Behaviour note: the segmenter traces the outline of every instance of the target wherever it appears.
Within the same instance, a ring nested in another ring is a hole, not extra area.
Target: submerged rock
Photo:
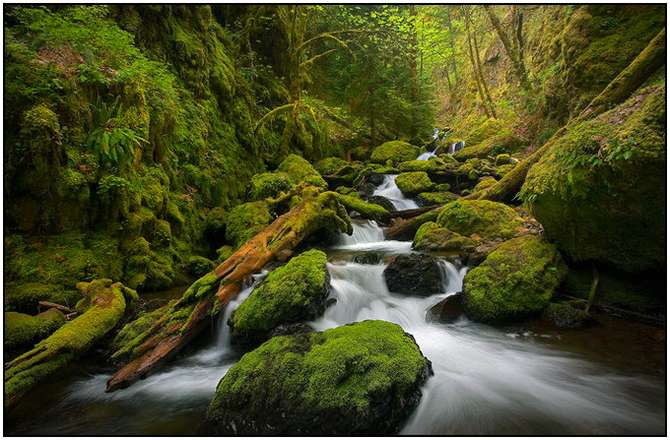
[[[372,265],[381,263],[383,259],[383,254],[378,252],[366,252],[364,253],[355,255],[352,260],[355,263]]]
[[[393,434],[399,431],[403,423],[420,401],[421,386],[432,373],[430,361],[424,357],[412,336],[404,332],[400,326],[383,321],[364,321],[320,332],[274,337],[256,349],[244,355],[240,361],[229,370],[219,383],[214,397],[209,406],[203,429],[209,435],[326,435]]]
[[[326,266],[326,255],[321,251],[314,249],[294,257],[285,265],[272,271],[268,276],[233,313],[229,321],[233,344],[254,345],[266,339],[272,330],[279,326],[313,319],[321,315],[325,309],[325,302],[329,292],[329,278]]]
[[[426,320],[429,322],[443,322],[447,323],[454,322],[463,315],[463,293],[458,293],[449,296],[428,309],[426,316]]]
[[[441,292],[441,274],[437,259],[428,255],[422,254],[398,255],[386,268],[383,273],[388,288],[391,292],[409,295],[427,296]]]
[[[471,270],[465,277],[463,283],[464,302],[466,314],[473,320],[485,322],[500,322],[523,318],[541,312],[549,303],[554,293],[566,274],[567,270],[561,256],[553,245],[536,236],[523,236],[505,242],[489,255],[481,265]]]
[[[559,328],[575,328],[582,327],[589,319],[588,314],[583,310],[574,307],[566,303],[552,303],[544,310],[543,317]]]

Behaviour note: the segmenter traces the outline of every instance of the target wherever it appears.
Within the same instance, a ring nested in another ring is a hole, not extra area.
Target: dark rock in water
[[[290,324],[283,324],[273,329],[269,337],[280,336],[309,333],[315,330],[306,323],[292,323]]]
[[[544,311],[543,316],[545,319],[551,322],[556,326],[560,328],[579,328],[586,324],[590,320],[589,316],[586,312],[566,303],[551,303]]]
[[[392,202],[387,198],[382,196],[375,195],[368,198],[368,202],[373,203],[374,203],[381,206],[390,212],[396,211],[396,209]]]
[[[361,183],[358,187],[358,192],[363,196],[368,196],[366,197],[372,196],[373,192],[375,191],[376,187],[375,185],[369,182]]]
[[[352,260],[354,263],[371,265],[378,264],[382,262],[382,254],[377,252],[365,252],[367,253],[359,254],[355,255]]]
[[[382,184],[385,178],[383,174],[372,174],[367,177],[367,183],[369,183],[373,185],[378,186]]]
[[[414,338],[397,325],[385,321],[369,320],[339,327],[325,331],[274,337],[256,349],[246,354],[220,380],[200,433],[212,435],[349,435],[396,434],[421,400],[421,387],[429,376],[433,374],[430,361],[424,357]]]
[[[441,284],[441,277],[437,259],[428,255],[420,254],[410,254],[408,255],[400,255],[395,258],[384,271],[384,276],[388,287],[391,292],[410,295],[427,296],[440,292]]]
[[[435,305],[428,309],[426,317],[427,322],[444,322],[448,323],[453,322],[463,315],[463,295],[459,291],[459,293],[449,296]]]

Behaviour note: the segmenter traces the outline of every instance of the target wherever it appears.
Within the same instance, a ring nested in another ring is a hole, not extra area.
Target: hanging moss
[[[311,164],[301,157],[291,153],[277,168],[278,171],[286,173],[296,185],[302,182],[305,182],[324,189],[328,189],[328,186],[319,173],[313,168]]]

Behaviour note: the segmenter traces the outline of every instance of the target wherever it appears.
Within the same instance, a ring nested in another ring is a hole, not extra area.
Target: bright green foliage
[[[247,344],[256,344],[266,338],[270,331],[280,325],[310,320],[319,316],[325,309],[325,300],[329,291],[329,279],[326,267],[326,255],[320,250],[310,250],[292,258],[286,265],[272,271],[264,282],[254,290],[251,294],[234,312],[230,320],[233,340]]]
[[[266,227],[272,221],[272,217],[268,209],[267,203],[260,201],[241,204],[232,209],[228,215],[226,226],[226,240],[237,249],[249,239]]]
[[[277,197],[282,192],[290,190],[293,186],[288,174],[279,172],[267,173],[257,174],[252,177],[251,184],[250,196],[252,200],[259,200],[271,197]]]
[[[665,171],[665,88],[661,85],[655,85],[641,90],[627,101],[594,120],[583,122],[569,129],[529,172],[520,195],[544,227],[547,234],[567,256],[576,261],[595,260],[606,262],[626,271],[663,268],[665,261]]]
[[[415,172],[406,172],[398,175],[395,181],[398,187],[404,195],[410,196],[425,192],[429,192],[434,186],[427,173],[422,171]]]
[[[276,434],[288,432],[308,434],[328,433],[351,434],[396,432],[415,404],[418,388],[425,380],[430,367],[415,342],[400,326],[382,321],[364,321],[317,333],[274,337],[255,350],[246,354],[222,379],[208,410],[206,423],[219,433],[256,434]],[[390,406],[378,407],[380,399]],[[279,415],[276,408],[281,408],[284,415]]]
[[[311,164],[301,157],[291,153],[278,167],[277,170],[287,174],[296,185],[304,181],[312,185],[325,189],[328,187],[326,183],[318,172],[314,168]]]
[[[472,319],[483,322],[500,322],[523,318],[541,311],[546,307],[566,274],[567,268],[555,247],[536,236],[523,236],[505,242],[489,255],[483,263],[469,272],[464,278],[463,289],[466,314]]]
[[[371,156],[371,161],[376,163],[385,164],[390,160],[395,165],[404,162],[416,159],[419,154],[419,148],[403,141],[389,141],[380,145],[373,150]]]
[[[384,223],[389,220],[389,212],[383,207],[377,204],[364,201],[355,195],[346,195],[338,193],[337,200],[348,209],[358,212],[362,217]]]
[[[472,248],[476,245],[475,241],[469,238],[447,229],[432,221],[428,221],[420,226],[415,235],[413,243],[413,248],[417,250],[426,251],[437,251],[450,253],[463,251]]]
[[[8,350],[14,350],[20,348],[25,348],[42,339],[48,336],[65,323],[65,318],[61,312],[56,309],[50,309],[35,316],[14,312],[5,312],[4,317],[4,347]]]
[[[439,213],[437,223],[453,232],[466,236],[476,235],[484,239],[490,240],[511,238],[518,233],[523,221],[512,208],[500,203],[483,200],[457,200],[446,205]]]
[[[113,284],[108,278],[85,283],[79,283],[77,287],[81,290],[86,300],[84,313],[61,327],[50,336],[39,343],[31,350],[18,357],[6,366],[4,387],[5,403],[6,407],[14,404],[28,391],[87,351],[115,327],[124,314],[127,303],[119,283]]]

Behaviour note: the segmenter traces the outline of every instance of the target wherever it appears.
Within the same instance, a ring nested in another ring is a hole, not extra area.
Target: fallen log
[[[74,312],[71,308],[55,303],[47,301],[39,301],[38,303],[38,307],[41,308],[49,309],[51,308],[55,308],[62,312],[66,314],[71,314]]]
[[[564,135],[568,129],[573,127],[579,123],[595,117],[627,99],[631,94],[645,82],[647,78],[665,63],[666,53],[665,41],[667,29],[663,28],[648,44],[642,52],[622,71],[617,75],[599,95],[595,97],[583,111],[555,133],[552,137],[533,153],[518,164],[494,185],[481,191],[467,195],[465,199],[483,199],[504,202],[512,201],[521,188],[531,167],[548,151],[553,143]]]
[[[352,227],[345,209],[338,201],[338,194],[333,192],[318,193],[314,188],[307,188],[303,193],[303,201],[291,210],[280,216],[271,224],[248,241],[214,270],[195,282],[176,303],[169,305],[159,319],[114,354],[113,358],[129,357],[129,361],[108,380],[106,392],[110,392],[125,387],[150,374],[163,363],[176,354],[207,326],[208,318],[215,316],[238,294],[245,279],[258,272],[268,263],[296,247],[301,241],[316,231],[323,229],[352,233]]]
[[[125,313],[127,302],[134,298],[125,287],[108,279],[101,279],[86,283],[80,283],[76,286],[83,294],[88,304],[83,314],[65,324],[48,337],[37,344],[30,350],[5,365],[4,386],[5,408],[9,408],[18,402],[26,393],[84,353],[114,328]]]
[[[401,240],[412,240],[417,230],[423,223],[436,220],[442,205],[427,211],[417,216],[406,219],[396,219],[390,227],[386,230],[385,235],[386,239]]]
[[[416,217],[422,214],[440,207],[444,205],[432,205],[424,207],[412,209],[402,210],[390,212],[390,218],[397,218],[408,219]]]

